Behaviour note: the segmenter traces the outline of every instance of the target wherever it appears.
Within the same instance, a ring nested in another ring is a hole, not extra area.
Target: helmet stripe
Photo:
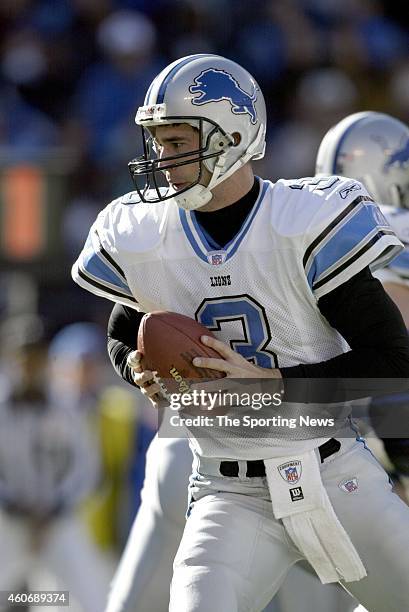
[[[347,127],[342,135],[339,140],[336,148],[332,162],[332,166],[331,170],[328,174],[336,174],[336,168],[338,156],[340,153],[341,148],[347,136],[353,128],[354,128],[362,121],[368,117],[366,115],[358,118]]]
[[[149,98],[154,85],[156,80],[156,77],[151,83],[145,96],[144,103],[144,105],[148,105],[149,103]]]
[[[192,61],[200,57],[209,57],[209,54],[195,54],[184,58],[173,67],[168,73],[163,80],[159,88],[157,96],[156,104],[160,104],[163,103],[167,87],[170,81],[181,68]],[[211,58],[215,56],[210,55]]]

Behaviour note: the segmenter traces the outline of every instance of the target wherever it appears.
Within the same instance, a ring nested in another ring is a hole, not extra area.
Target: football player
[[[142,371],[136,346],[136,330],[144,312],[163,309],[189,315],[217,333],[217,339],[202,338],[203,343],[217,350],[221,359],[194,358],[194,365],[221,371],[229,378],[263,380],[284,394],[283,413],[295,415],[296,423],[305,415],[305,402],[314,413],[326,390],[332,398],[333,385],[304,385],[302,397],[290,383],[292,378],[406,378],[409,374],[409,342],[401,314],[369,270],[386,264],[404,248],[361,183],[338,176],[269,182],[254,176],[250,161],[264,156],[266,113],[263,95],[251,75],[238,64],[219,56],[202,54],[179,59],[163,70],[153,81],[135,118],[144,135],[144,156],[129,163],[136,190],[114,201],[97,217],[82,253],[73,267],[73,277],[82,287],[116,302],[111,318],[109,348],[111,359],[121,375],[138,384],[157,407],[160,403],[160,387],[151,371]],[[203,430],[188,428],[195,459],[190,484],[189,516],[174,564],[170,611],[261,611],[281,585],[290,567],[305,558],[325,583],[342,581],[361,604],[375,612],[404,609],[409,597],[409,509],[391,490],[388,478],[360,437],[352,436],[347,407],[340,406],[334,419],[319,419],[289,431],[285,424],[254,431],[221,425]]]
[[[377,271],[374,275],[381,280],[385,289],[400,309],[407,328],[409,329],[409,225],[409,127],[397,119],[384,113],[367,111],[349,115],[330,129],[323,139],[317,156],[316,169],[317,174],[339,174],[357,179],[362,182],[375,200],[381,204],[381,211],[405,246],[405,250],[386,267]],[[402,438],[401,434],[405,423],[409,423],[409,396],[400,396],[396,398],[380,398],[373,400],[370,411],[372,422],[382,439],[387,453],[393,465],[398,482],[398,489],[403,494],[409,475],[409,427],[405,429],[406,437]]]
[[[95,489],[100,476],[98,450],[87,416],[97,406],[94,394],[100,374],[99,357],[104,346],[104,333],[90,323],[77,323],[66,326],[53,337],[46,354],[44,337],[37,336],[36,323],[25,329],[24,317],[6,320],[0,331],[2,353],[7,345],[7,336],[11,342],[0,366],[7,369],[9,388],[0,401],[0,555],[1,563],[0,588],[3,593],[8,589],[15,589],[25,580],[31,590],[61,588],[69,589],[73,609],[83,612],[100,612],[106,600],[113,564],[94,542],[79,512],[82,504]],[[64,605],[64,599],[59,599],[57,606]],[[15,327],[15,338],[10,332]],[[1,602],[0,610],[6,610]]]

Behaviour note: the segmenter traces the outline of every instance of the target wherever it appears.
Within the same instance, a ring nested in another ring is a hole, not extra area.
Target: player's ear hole
[[[236,132],[235,131],[232,135],[234,141],[233,146],[238,146],[240,143],[242,138],[241,137],[240,133]]]

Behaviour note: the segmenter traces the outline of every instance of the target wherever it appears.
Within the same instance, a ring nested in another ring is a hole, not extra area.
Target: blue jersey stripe
[[[318,279],[330,268],[343,258],[347,257],[350,252],[367,238],[375,233],[379,232],[379,238],[383,237],[382,228],[378,223],[375,214],[375,207],[372,205],[359,207],[354,214],[331,238],[315,255],[311,266],[307,276],[308,282],[311,288]]]
[[[123,271],[120,267],[104,248],[102,245],[102,242],[100,238],[97,230],[95,230],[94,236],[97,242],[97,248],[94,247],[94,251],[100,254],[100,256],[110,264],[116,271],[119,277],[126,283],[126,279]]]
[[[222,246],[216,244],[206,230],[203,229],[198,220],[193,210],[188,216],[196,231],[202,246],[201,249],[207,252],[215,249],[219,250],[224,250]]]
[[[89,287],[86,288],[97,295],[102,295],[107,298],[116,301],[118,297],[120,301],[132,304],[138,304],[137,300],[133,296],[129,296],[124,292],[120,289],[116,290],[109,286],[103,283],[96,280],[87,274],[85,270],[78,264],[77,271],[78,277],[80,278],[94,289],[89,289]],[[81,282],[77,280],[75,273],[74,272],[73,277],[81,286]]]
[[[342,261],[342,263],[330,272],[320,277],[318,281],[314,283],[313,290],[315,291],[326,284],[367,254],[381,239],[387,237],[391,238],[392,231],[382,229],[369,236],[371,237],[363,243],[356,252]],[[374,265],[375,262],[379,262],[379,255],[383,258],[392,258],[397,251],[399,245],[391,245],[389,240],[387,245],[384,245],[381,255],[377,250],[372,256],[370,253],[370,261],[368,261],[367,265]]]
[[[83,270],[94,278],[104,283],[108,283],[116,287],[131,297],[132,294],[127,283],[123,281],[116,271],[113,270],[104,260],[103,256],[95,252],[94,247],[93,249],[91,238],[89,237],[84,247],[80,260],[80,264]]]
[[[189,241],[196,254],[204,261],[208,261],[205,253],[201,249],[198,244],[193,234],[188,222],[187,216],[187,212],[181,208],[179,210],[179,215],[182,225],[182,226]]]

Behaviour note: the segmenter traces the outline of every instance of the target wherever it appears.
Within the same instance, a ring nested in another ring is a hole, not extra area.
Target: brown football
[[[142,367],[146,370],[156,371],[158,378],[162,381],[164,395],[172,393],[183,393],[189,390],[190,384],[204,380],[218,379],[224,377],[224,373],[213,370],[195,367],[192,363],[193,357],[212,357],[221,358],[217,352],[201,343],[200,339],[202,335],[215,336],[207,328],[193,319],[184,315],[167,311],[155,311],[145,315],[141,322],[138,333],[138,349],[142,354]]]

